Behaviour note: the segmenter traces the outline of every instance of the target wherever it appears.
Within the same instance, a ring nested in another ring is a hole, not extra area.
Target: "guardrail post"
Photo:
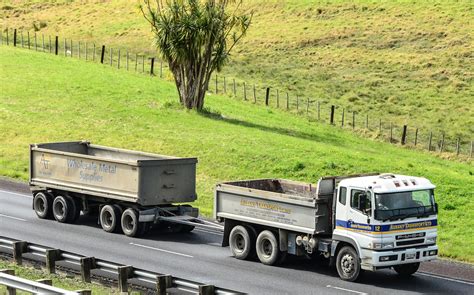
[[[36,282],[50,286],[53,286],[52,281],[51,279],[38,279],[40,280],[36,280]]]
[[[215,293],[214,286],[212,285],[200,285],[199,288],[199,294],[202,295],[214,295]]]
[[[13,275],[13,276],[15,275],[15,271],[11,269],[2,269],[4,270],[0,270],[0,273],[4,273],[9,275]],[[16,289],[12,287],[7,287],[7,295],[16,295]]]
[[[171,288],[172,286],[172,277],[169,275],[158,275],[156,278],[156,290],[158,295],[165,295],[166,293],[166,289]]]
[[[81,273],[82,281],[89,283],[91,282],[91,270],[95,268],[96,268],[95,262],[95,258],[93,257],[84,257],[80,259],[81,269]]]
[[[118,282],[119,286],[118,287],[120,292],[124,294],[128,294],[128,279],[132,276],[133,272],[133,267],[131,266],[120,266],[122,267],[118,267]]]
[[[19,265],[22,265],[22,254],[26,252],[27,252],[27,243],[23,241],[17,241],[13,243],[13,258],[15,263]]]
[[[153,58],[155,57],[151,58],[150,71],[150,75],[153,76],[154,76],[154,66],[155,58]]]
[[[50,274],[54,274],[55,272],[56,261],[57,261],[61,260],[60,256],[61,252],[59,249],[47,249],[46,252],[46,267],[48,271]]]

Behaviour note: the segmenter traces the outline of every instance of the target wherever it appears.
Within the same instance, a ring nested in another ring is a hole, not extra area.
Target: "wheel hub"
[[[342,257],[341,262],[341,267],[343,272],[347,274],[351,274],[354,270],[354,259],[351,255],[347,254],[346,254]]]

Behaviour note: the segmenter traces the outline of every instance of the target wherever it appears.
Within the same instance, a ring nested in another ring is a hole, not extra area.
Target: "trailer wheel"
[[[235,258],[243,260],[249,257],[251,251],[252,245],[250,236],[248,230],[244,226],[238,225],[232,228],[232,230],[229,236],[229,243],[230,249],[232,253]]]
[[[72,209],[72,205],[70,201],[65,197],[59,195],[57,196],[56,196],[53,202],[53,208],[52,206],[53,215],[56,220],[61,223],[65,223],[70,221],[73,214]]]
[[[142,235],[145,231],[146,228],[145,223],[140,223],[139,221],[138,214],[134,209],[130,208],[127,208],[123,213],[121,217],[121,222],[122,230],[125,235],[130,237],[134,237]]]
[[[53,197],[49,194],[46,192],[39,192],[34,195],[33,202],[33,208],[37,216],[42,219],[50,219],[52,216],[52,209]]]
[[[80,210],[80,205],[76,200],[76,199],[70,196],[65,196],[67,202],[69,202],[70,206],[70,211],[71,213],[68,220],[66,221],[69,223],[75,223],[80,216],[81,208]]]
[[[407,264],[397,265],[392,268],[397,272],[399,276],[404,277],[408,277],[416,273],[420,265],[420,263],[409,263],[411,264]]]
[[[354,281],[358,278],[361,269],[360,265],[359,258],[355,249],[349,246],[344,246],[338,253],[337,257],[336,264],[337,271],[341,279],[347,281]]]
[[[277,239],[273,233],[268,230],[264,230],[258,235],[256,243],[256,249],[257,255],[259,259],[263,264],[268,265],[272,265],[276,264],[279,260],[280,256],[280,252]]]
[[[110,233],[119,231],[120,227],[121,210],[119,206],[113,205],[106,205],[101,208],[99,219],[101,225],[103,229],[103,230]]]

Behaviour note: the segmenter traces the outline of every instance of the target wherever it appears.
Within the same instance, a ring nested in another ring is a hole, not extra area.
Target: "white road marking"
[[[5,193],[11,194],[27,198],[32,198],[32,196],[23,194],[21,194],[9,191],[1,190],[0,191],[0,192]]]
[[[442,279],[459,283],[470,285],[474,286],[474,282],[471,282],[460,280],[455,279],[442,276],[439,276],[431,274],[419,272],[415,275],[420,275],[435,278]]]
[[[153,247],[148,246],[139,244],[131,243],[129,244],[131,245],[148,249],[152,250],[159,251],[172,254],[181,256],[191,258],[193,258],[193,256],[186,254],[181,253],[167,250]]]
[[[367,295],[368,293],[361,292],[349,289],[347,289],[343,288],[330,285],[327,285],[326,287],[335,289],[344,291],[358,294],[363,295]]]
[[[196,229],[198,228],[194,229],[194,231],[203,232],[203,233],[207,233],[219,236],[222,236],[222,233],[219,233],[205,230],[201,229]]]
[[[3,214],[0,214],[0,217],[3,217],[12,219],[20,221],[26,222],[27,220],[20,218],[7,215]]]

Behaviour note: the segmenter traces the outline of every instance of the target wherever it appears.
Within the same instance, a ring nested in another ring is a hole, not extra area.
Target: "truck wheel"
[[[72,205],[70,201],[65,197],[64,197],[60,195],[56,196],[53,202],[53,206],[52,208],[54,217],[58,222],[63,223],[69,222],[73,214],[72,209]]]
[[[337,257],[336,264],[337,271],[341,279],[347,281],[354,281],[358,278],[360,271],[360,265],[359,258],[355,249],[349,246],[344,246],[338,253]]]
[[[139,220],[137,212],[133,209],[131,208],[127,208],[123,213],[121,217],[121,222],[122,230],[125,235],[130,237],[134,237],[142,235],[144,233],[145,225],[144,223],[141,223],[137,220]]]
[[[52,207],[53,199],[51,195],[45,192],[39,192],[34,195],[33,202],[33,208],[37,216],[42,219],[48,219],[52,217]]]
[[[232,253],[235,258],[243,260],[249,257],[251,251],[252,245],[250,236],[248,230],[243,226],[237,224],[232,230],[229,236],[229,243],[230,249]]]
[[[263,264],[268,265],[273,265],[278,262],[280,257],[280,253],[279,249],[278,242],[275,236],[272,232],[268,230],[264,230],[258,235],[256,243],[256,249],[257,255],[259,259]]]
[[[111,233],[112,232],[118,232],[120,229],[120,220],[122,212],[121,211],[120,207],[115,205],[106,205],[101,208],[99,219],[100,219],[100,223],[104,231]]]
[[[76,200],[76,199],[70,196],[65,196],[66,200],[70,205],[70,211],[71,213],[69,217],[69,220],[66,221],[69,223],[75,223],[80,216],[81,208],[80,210],[80,205]]]
[[[420,263],[412,263],[408,264],[405,264],[393,266],[394,270],[398,273],[399,276],[406,277],[410,276],[415,273],[416,273],[420,265]]]

